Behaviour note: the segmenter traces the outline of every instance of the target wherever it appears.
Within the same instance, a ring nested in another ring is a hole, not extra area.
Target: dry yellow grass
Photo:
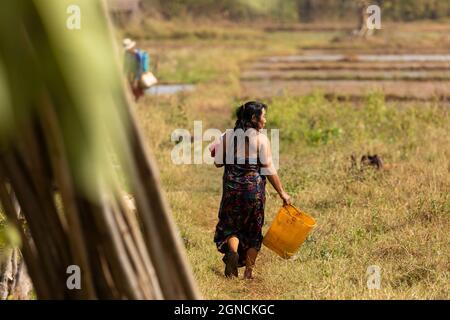
[[[206,165],[176,166],[170,163],[169,146],[156,149],[166,191],[184,240],[197,279],[205,297],[215,299],[262,299],[401,298],[448,298],[449,268],[449,237],[450,187],[448,165],[450,153],[448,111],[421,106],[427,112],[446,117],[447,125],[435,128],[429,124],[415,135],[414,146],[408,146],[408,138],[392,146],[376,139],[368,140],[367,149],[380,152],[398,165],[391,170],[379,172],[373,170],[351,172],[349,156],[352,152],[365,152],[361,145],[350,143],[356,150],[345,144],[320,146],[306,151],[291,145],[291,151],[282,151],[280,174],[295,203],[314,216],[318,222],[318,227],[300,251],[296,259],[286,261],[264,248],[258,260],[257,280],[249,284],[241,280],[229,281],[222,277],[223,266],[212,240],[221,193],[221,170]],[[382,289],[378,291],[367,290],[365,273],[368,265],[379,265],[382,269]],[[266,209],[266,230],[281,202],[270,186]],[[411,148],[407,155],[398,148]]]

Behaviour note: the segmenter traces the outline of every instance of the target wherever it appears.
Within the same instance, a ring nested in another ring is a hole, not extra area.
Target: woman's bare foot
[[[259,251],[255,249],[257,248],[249,248],[247,251],[246,262],[246,266],[244,274],[244,279],[249,279],[249,280],[254,278],[252,275],[253,268],[255,264],[256,259],[258,252]]]
[[[234,252],[229,252],[224,256],[225,268],[225,272],[224,270],[225,277],[229,278],[234,277],[238,277],[238,265],[239,257],[238,253]]]
[[[246,268],[244,272],[244,279],[249,280],[254,279],[253,275],[252,274],[252,269],[248,268]]]

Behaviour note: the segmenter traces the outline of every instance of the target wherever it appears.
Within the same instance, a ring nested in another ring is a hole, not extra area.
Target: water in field
[[[155,85],[146,90],[146,94],[151,95],[170,95],[175,94],[181,92],[191,91],[195,89],[195,86],[190,84],[158,84],[160,85]]]

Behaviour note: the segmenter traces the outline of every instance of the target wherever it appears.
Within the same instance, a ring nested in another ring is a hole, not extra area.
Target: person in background
[[[144,88],[141,84],[141,78],[144,73],[148,71],[148,55],[144,52],[136,47],[136,42],[128,38],[123,40],[123,47],[125,51],[124,64],[125,75],[128,82],[130,86],[136,102],[144,93]]]

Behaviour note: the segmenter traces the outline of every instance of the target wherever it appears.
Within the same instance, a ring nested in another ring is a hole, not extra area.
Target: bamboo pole
[[[120,299],[121,297],[117,288],[112,278],[110,269],[106,262],[105,255],[102,248],[101,234],[98,232],[95,220],[91,213],[88,206],[84,204],[85,201],[80,200],[76,202],[79,209],[80,219],[81,224],[84,226],[83,229],[86,243],[89,243],[86,253],[89,261],[93,278],[93,286],[95,289],[97,299]]]
[[[50,290],[44,277],[40,270],[39,265],[42,263],[40,258],[36,253],[36,249],[29,243],[33,240],[26,234],[25,227],[19,220],[17,217],[17,211],[11,200],[11,196],[7,191],[5,178],[1,164],[0,166],[0,201],[9,221],[14,224],[17,229],[20,232],[22,240],[22,248],[24,257],[27,261],[28,269],[35,285],[35,289],[38,295],[46,299],[50,298]]]
[[[120,236],[119,232],[109,205],[105,195],[101,195],[100,206],[92,205],[91,213],[95,218],[98,231],[102,234],[104,240],[103,244],[111,267],[113,278],[117,286],[121,289],[123,294],[129,299],[143,299],[143,295],[138,288],[138,283],[137,279],[127,255],[123,240]]]
[[[140,254],[139,249],[134,240],[129,227],[126,222],[123,212],[120,207],[118,207],[113,198],[111,202],[112,206],[112,211],[117,225],[124,241],[124,244],[137,276],[140,289],[143,293],[144,299],[162,299],[162,294],[156,279],[151,279],[151,274],[148,274],[143,260],[142,262],[142,254]]]
[[[40,215],[42,209],[35,205],[40,202],[38,201],[26,178],[27,175],[23,172],[23,166],[19,166],[20,160],[15,156],[7,155],[4,159],[0,159],[1,163],[8,175],[13,190],[21,190],[15,194],[30,228],[31,235],[35,241],[37,254],[42,258],[41,272],[43,273],[54,295],[54,299],[63,299],[65,294],[59,289],[62,279],[57,277],[64,272],[55,254],[54,244],[46,231],[45,222]]]
[[[150,257],[149,254],[147,246],[146,248],[145,240],[141,231],[139,222],[135,212],[131,212],[131,209],[126,206],[121,196],[117,196],[118,205],[124,216],[125,223],[127,224],[129,228],[134,241],[135,245],[142,260],[146,271],[149,277],[149,284],[155,292],[156,299],[162,299],[163,296],[160,284]]]
[[[55,254],[63,267],[71,264],[70,257],[69,247],[67,246],[66,233],[63,227],[63,223],[60,218],[57,211],[54,200],[52,187],[51,176],[48,159],[44,158],[47,153],[42,151],[46,149],[43,145],[42,141],[39,141],[38,137],[43,137],[37,125],[33,124],[25,127],[20,131],[24,134],[23,143],[20,148],[21,158],[25,159],[25,163],[30,173],[30,180],[35,191],[39,204],[42,209],[41,213],[47,225],[47,231],[52,239],[55,246]],[[26,144],[26,153],[25,151]]]
[[[133,190],[136,194],[136,202],[143,225],[143,230],[159,280],[169,285],[162,287],[165,299],[198,299],[200,296],[185,255],[183,246],[174,223],[171,218],[169,207],[161,191],[160,181],[156,175],[157,170],[153,160],[147,152],[133,114],[128,107],[126,113],[127,120],[130,124],[129,132],[132,157],[127,160],[131,163],[130,174],[133,184]]]
[[[47,93],[41,97],[40,112],[40,121],[44,134],[46,140],[47,148],[56,183],[59,188],[68,224],[68,236],[74,263],[79,266],[83,270],[84,276],[82,279],[82,286],[85,293],[85,298],[90,299],[94,299],[96,295],[93,285],[92,277],[93,277],[86,252],[86,244],[84,239],[82,226],[79,217],[76,200],[76,196],[70,171],[63,142],[61,138],[61,133],[56,116]]]

